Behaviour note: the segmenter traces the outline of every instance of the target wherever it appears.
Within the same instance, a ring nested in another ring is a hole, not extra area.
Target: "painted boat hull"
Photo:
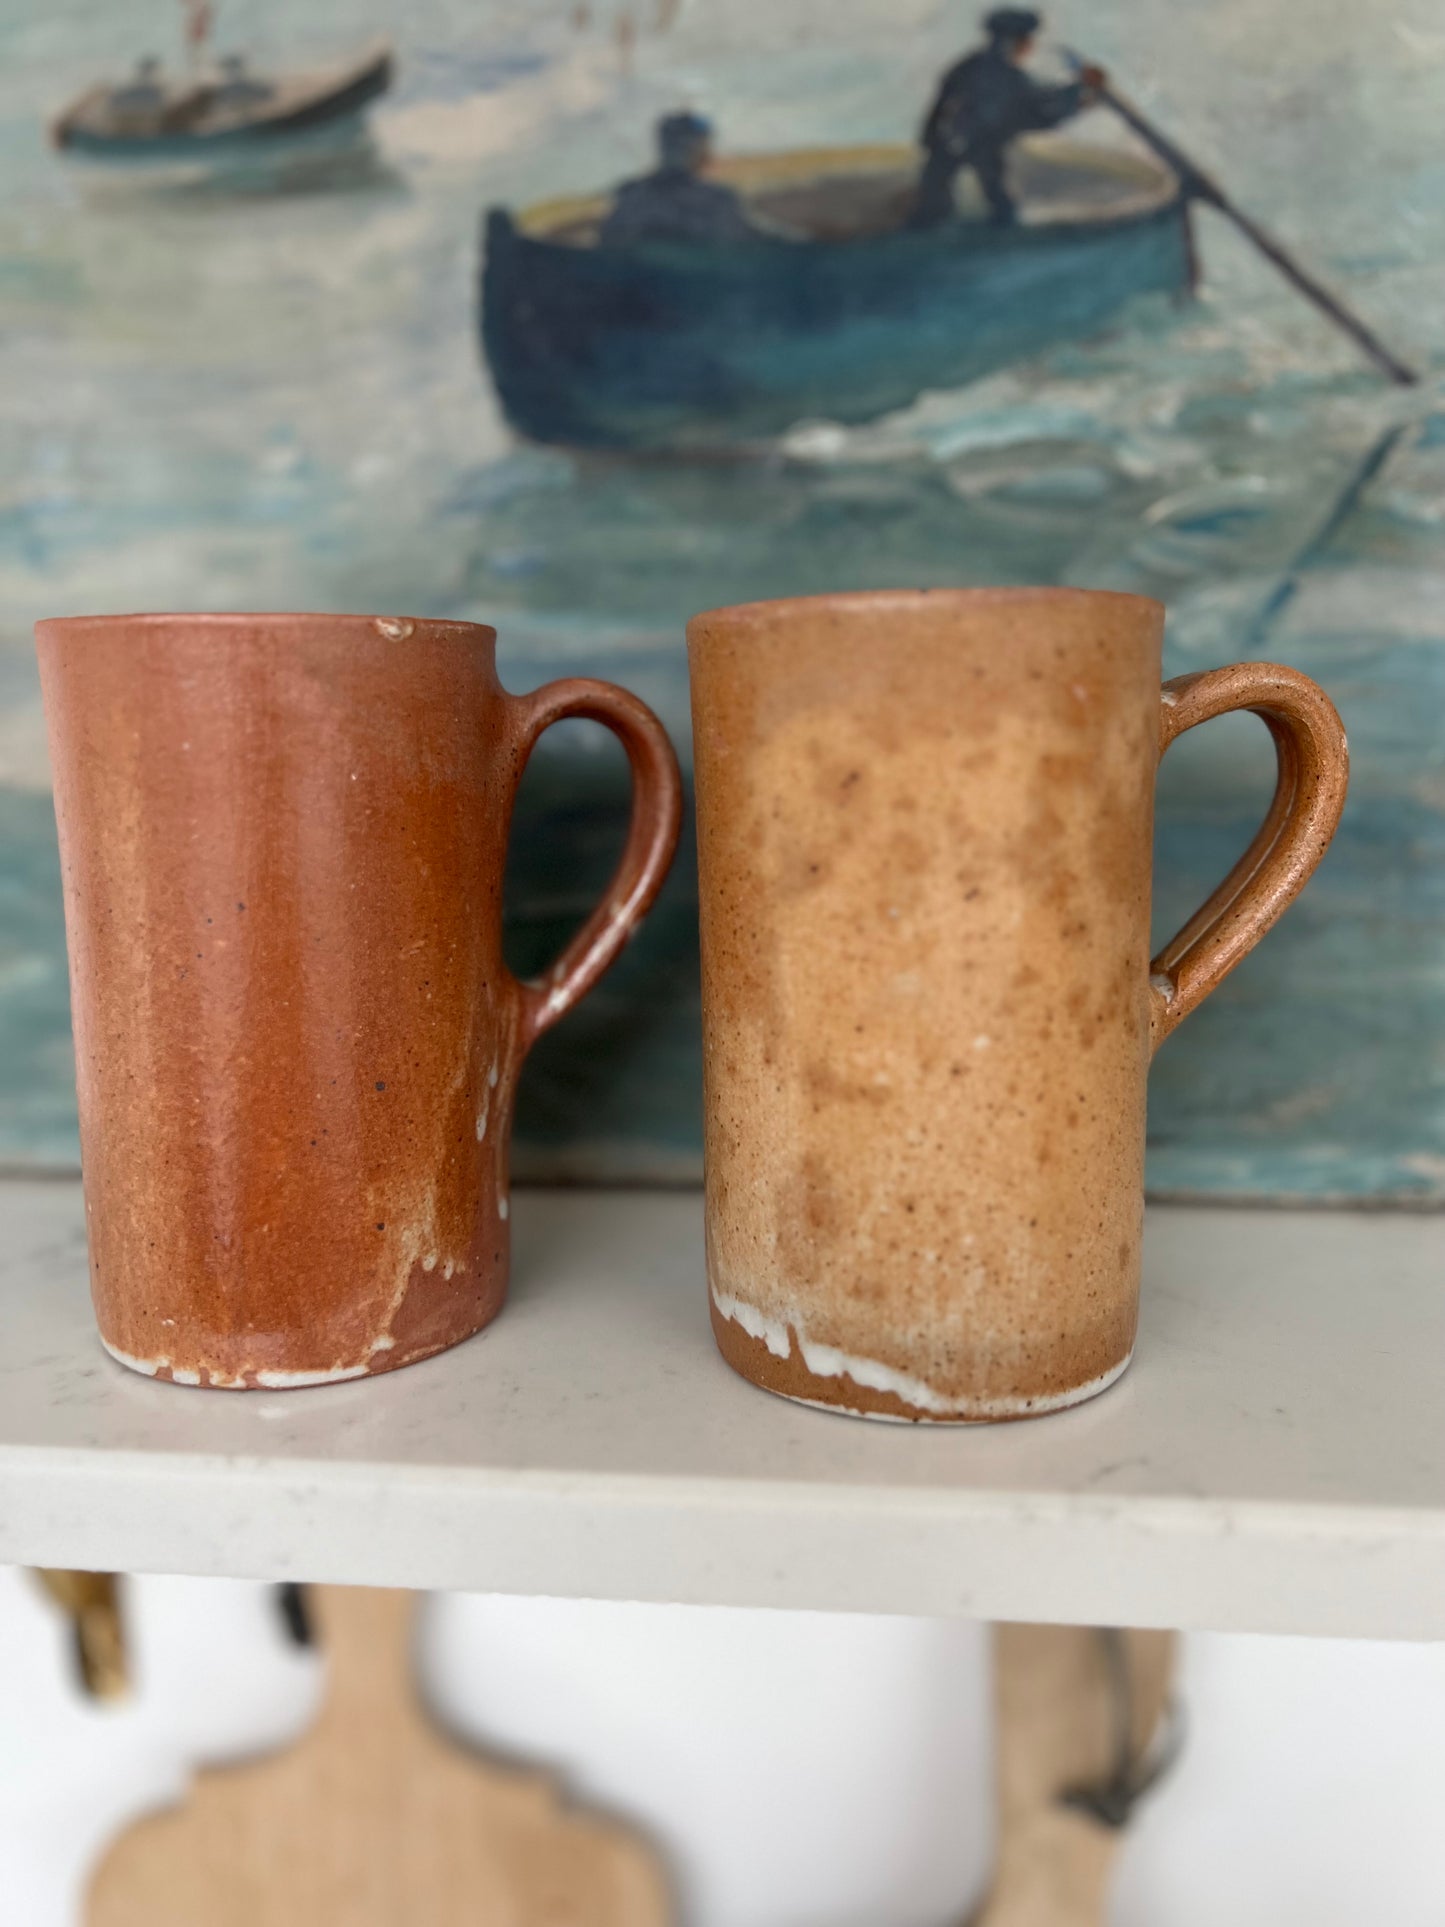
[[[330,158],[367,140],[365,111],[391,84],[395,67],[389,48],[381,47],[333,75],[280,83],[275,101],[261,104],[249,117],[201,116],[192,124],[154,131],[127,130],[107,124],[102,89],[82,98],[59,118],[52,129],[54,143],[69,159],[95,169],[112,170],[136,177],[199,178],[243,174],[293,160]]]
[[[289,190],[372,178],[378,162],[365,112],[361,110],[305,131],[202,153],[189,149],[170,154],[156,152],[118,157],[97,157],[75,151],[68,158],[74,177],[88,194],[101,196],[209,189],[240,193]]]
[[[964,221],[934,230],[893,232],[840,243],[803,244],[766,238],[711,249],[653,246],[623,249],[580,247],[529,235],[503,210],[487,217],[481,307],[483,350],[507,420],[530,440],[584,447],[646,450],[767,441],[803,419],[859,424],[907,406],[927,390],[956,388],[1048,347],[1096,334],[1141,294],[1185,292],[1193,282],[1188,200],[1181,192],[1158,208],[1120,219],[999,229]]]

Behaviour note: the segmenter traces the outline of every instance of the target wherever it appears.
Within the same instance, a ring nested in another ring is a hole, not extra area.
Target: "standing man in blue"
[[[1006,181],[1007,149],[1024,132],[1050,128],[1067,121],[1092,102],[1107,80],[1101,68],[1083,67],[1076,82],[1049,86],[1033,79],[1024,67],[1042,23],[1041,15],[1030,9],[1003,7],[988,14],[983,22],[988,44],[963,58],[945,74],[920,138],[926,155],[910,224],[923,227],[941,224],[954,216],[954,182],[960,170],[973,168],[996,226],[1015,224],[1017,210]]]

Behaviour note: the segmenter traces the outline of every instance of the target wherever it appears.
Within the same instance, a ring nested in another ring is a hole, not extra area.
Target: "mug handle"
[[[543,731],[564,718],[584,718],[601,722],[619,738],[627,754],[632,773],[632,808],[627,842],[604,897],[541,979],[515,983],[520,999],[519,1050],[520,1056],[591,990],[615,960],[654,901],[670,867],[678,841],[682,811],[682,783],[676,754],[660,720],[645,703],[617,685],[588,678],[565,678],[520,697],[507,695],[518,717],[516,778],[518,782]]]
[[[1243,856],[1199,910],[1158,953],[1150,964],[1151,1054],[1248,953],[1298,895],[1328,848],[1342,814],[1348,781],[1348,745],[1340,717],[1328,697],[1310,678],[1292,669],[1264,663],[1243,663],[1175,678],[1162,687],[1160,757],[1183,732],[1229,711],[1249,709],[1262,718],[1275,742],[1278,775],[1274,795],[1262,825]]]

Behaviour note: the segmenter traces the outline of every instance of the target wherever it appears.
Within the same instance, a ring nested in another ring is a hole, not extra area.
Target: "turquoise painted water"
[[[376,159],[347,191],[291,196],[82,192],[43,143],[43,117],[94,77],[173,42],[168,0],[0,0],[0,329],[0,1159],[65,1163],[75,1157],[58,888],[28,627],[39,613],[135,607],[360,607],[488,618],[501,627],[503,675],[517,688],[578,666],[632,683],[686,736],[681,624],[692,609],[757,595],[896,583],[1055,582],[1144,589],[1169,603],[1171,671],[1262,653],[1305,667],[1334,693],[1350,729],[1356,779],[1345,828],[1319,877],[1288,919],[1160,1055],[1151,1096],[1151,1181],[1161,1190],[1237,1195],[1440,1197],[1445,1191],[1445,415],[1438,388],[1445,334],[1445,164],[1438,156],[1445,32],[1424,0],[1374,11],[1228,0],[1188,13],[1161,0],[1057,8],[1057,32],[1109,62],[1125,86],[1426,372],[1418,390],[1388,389],[1221,224],[1203,213],[1204,298],[1185,310],[1146,304],[1106,340],[1058,352],[860,431],[803,422],[769,460],[744,466],[602,461],[516,446],[498,417],[475,344],[477,231],[482,208],[610,181],[643,165],[649,121],[678,103],[705,107],[736,149],[908,137],[937,69],[968,40],[969,10],[923,0],[637,3],[630,56],[619,23],[627,7],[426,0],[393,19],[369,0],[317,0],[304,15],[258,0],[222,9],[225,42],[295,64],[337,55],[378,30],[398,40],[400,85],[375,116]],[[582,1013],[548,1040],[527,1076],[522,1167],[685,1176],[696,1169],[698,1115],[693,871],[682,862],[648,931]],[[621,759],[583,725],[549,737],[527,782],[513,862],[514,959],[541,960],[602,886],[625,801]],[[1180,921],[1247,840],[1269,787],[1264,731],[1231,720],[1172,751],[1160,789],[1160,932]],[[1350,483],[1396,427],[1402,431],[1357,499]]]

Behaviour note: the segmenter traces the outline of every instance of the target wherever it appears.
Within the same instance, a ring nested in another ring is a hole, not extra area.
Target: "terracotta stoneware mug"
[[[714,1331],[725,1358],[747,1378],[784,1395],[869,1416],[951,1421],[1011,1418],[1071,1405],[1103,1389],[1126,1368],[1134,1342],[1140,1279],[1146,1074],[1152,1051],[1253,946],[1303,886],[1333,836],[1346,791],[1346,742],[1334,707],[1309,679],[1289,669],[1248,663],[1159,683],[1163,608],[1141,597],[1068,591],[1013,590],[859,594],[759,604],[702,615],[690,627],[702,928],[708,1263]],[[1152,964],[1149,959],[1153,793],[1160,754],[1185,729],[1236,708],[1262,715],[1278,748],[1278,788],[1262,829],[1226,881]]]
[[[660,723],[638,699],[607,683],[574,678],[513,697],[495,675],[493,629],[467,623],[340,615],[151,615],[41,622],[37,631],[60,832],[93,1292],[103,1343],[128,1366],[179,1382],[231,1388],[298,1386],[380,1372],[426,1357],[475,1333],[501,1309],[508,1273],[508,1141],[517,1076],[530,1045],[597,982],[655,898],[676,845],[681,797],[677,762]],[[551,722],[580,715],[605,723],[624,743],[635,781],[631,832],[608,894],[540,985],[518,983],[502,962],[502,884],[514,796],[531,748]]]

